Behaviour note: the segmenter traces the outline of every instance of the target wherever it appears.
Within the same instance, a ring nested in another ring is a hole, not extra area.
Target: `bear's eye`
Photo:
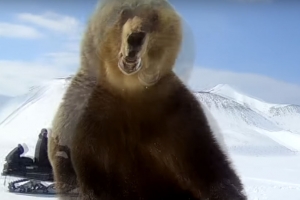
[[[158,18],[159,18],[157,13],[153,13],[151,17],[151,22],[153,23],[157,23],[158,22]]]
[[[159,17],[157,13],[158,12],[154,12],[154,14],[153,12],[149,18],[149,22],[148,20],[149,24],[149,28],[148,26],[149,30],[147,31],[152,32],[153,32],[157,30],[159,25]]]
[[[132,10],[129,8],[123,8],[120,12],[120,19],[121,17],[120,22],[120,24],[121,26],[125,24],[125,23],[132,15]]]

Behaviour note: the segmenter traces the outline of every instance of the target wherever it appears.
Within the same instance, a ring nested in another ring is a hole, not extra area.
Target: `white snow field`
[[[233,89],[227,85],[219,85],[209,90],[195,93],[200,102],[209,110],[217,122],[225,140],[230,155],[236,169],[241,177],[250,200],[300,200],[300,106],[294,105],[280,105],[268,103],[243,94]],[[29,148],[29,152],[25,156],[33,156],[38,135],[41,129],[49,126],[64,93],[69,83],[69,79],[55,79],[37,87],[32,88],[28,93],[17,97],[11,98],[0,105],[0,170],[2,171],[5,157],[9,151],[19,143],[26,143]],[[7,182],[6,185],[0,183],[0,200],[9,200],[58,199],[54,196],[47,196],[9,193],[7,190]],[[16,179],[7,177],[6,182]],[[5,177],[0,177],[0,181],[4,183]]]

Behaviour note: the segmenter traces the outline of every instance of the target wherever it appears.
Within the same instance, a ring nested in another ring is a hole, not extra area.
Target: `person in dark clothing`
[[[47,147],[48,143],[48,130],[44,128],[43,128],[40,133],[38,137],[38,140],[35,149],[34,163],[39,166],[42,167],[47,167],[51,168],[51,165],[48,158],[48,151]]]

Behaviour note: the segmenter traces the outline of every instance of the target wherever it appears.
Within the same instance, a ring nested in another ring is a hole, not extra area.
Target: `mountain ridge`
[[[264,101],[259,100],[253,97],[248,96],[234,89],[230,86],[226,84],[220,84],[206,91],[215,94],[234,100],[236,102],[246,106],[263,116],[269,120],[273,121],[277,125],[283,127],[292,131],[300,134],[300,125],[298,125],[297,121],[300,121],[300,105],[292,104],[277,104],[271,103]],[[288,116],[292,120],[284,120],[282,115]]]

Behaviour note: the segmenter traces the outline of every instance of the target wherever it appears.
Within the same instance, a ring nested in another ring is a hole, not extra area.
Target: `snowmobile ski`
[[[43,194],[56,195],[55,187],[55,183],[51,183],[47,185],[47,184],[42,182],[42,181],[31,179],[26,178],[18,180],[8,183],[8,188],[9,192],[16,193],[36,194]]]

